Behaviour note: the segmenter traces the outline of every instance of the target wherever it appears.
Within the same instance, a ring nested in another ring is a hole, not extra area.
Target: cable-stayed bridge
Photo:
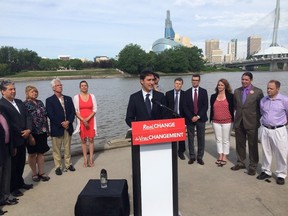
[[[273,30],[272,41],[269,47],[265,49],[263,49],[252,55],[249,59],[243,60],[244,59],[239,59],[235,61],[230,62],[214,63],[208,63],[205,65],[210,66],[219,66],[221,65],[227,67],[241,67],[245,70],[253,70],[255,66],[264,65],[270,64],[270,71],[276,71],[281,70],[288,71],[288,49],[284,47],[278,45],[278,35],[280,15],[280,0],[276,0],[276,7],[274,11],[273,18],[274,16],[274,23]],[[283,37],[286,39],[287,41],[287,37]]]

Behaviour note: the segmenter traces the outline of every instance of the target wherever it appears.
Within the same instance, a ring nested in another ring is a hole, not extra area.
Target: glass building
[[[163,38],[161,38],[157,40],[153,43],[152,47],[152,51],[158,54],[164,51],[164,50],[172,48],[178,46],[182,46],[181,44],[174,41],[174,40]]]
[[[172,22],[170,19],[170,12],[168,9],[165,22],[165,29],[164,38],[161,38],[155,41],[152,46],[152,51],[158,54],[164,51],[164,50],[172,48],[176,46],[181,46],[183,45],[179,43],[174,41],[175,35],[175,33],[172,26]]]

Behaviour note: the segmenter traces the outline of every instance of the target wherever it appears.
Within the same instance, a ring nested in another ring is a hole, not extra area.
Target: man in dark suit
[[[241,78],[242,87],[235,89],[234,94],[234,105],[236,112],[234,120],[235,134],[236,144],[237,160],[237,164],[230,169],[236,171],[240,169],[245,169],[246,149],[246,136],[248,141],[249,157],[250,161],[248,171],[248,175],[255,175],[259,159],[258,150],[258,129],[260,126],[260,101],[264,96],[262,90],[252,85],[253,75],[251,72],[244,72]]]
[[[183,104],[184,91],[182,89],[183,83],[183,79],[180,77],[174,79],[174,89],[169,91],[165,94],[167,106],[172,110],[174,110],[174,113],[172,112],[169,113],[169,118],[182,117],[184,117]],[[178,143],[178,156],[180,159],[185,160],[184,151],[185,153],[185,141],[179,141]],[[177,144],[176,142],[172,142],[172,146],[173,145]],[[175,116],[175,114],[176,113],[180,116]]]
[[[52,138],[53,157],[56,170],[55,171],[56,175],[62,175],[62,157],[61,150],[62,144],[64,147],[64,169],[63,171],[67,172],[68,170],[75,171],[75,169],[71,162],[71,136],[73,132],[73,123],[75,116],[75,109],[73,103],[72,98],[68,96],[62,94],[63,88],[60,79],[56,78],[51,81],[52,88],[55,94],[46,99],[46,107],[48,116],[50,120],[50,134]]]
[[[2,97],[0,100],[0,105],[8,120],[9,120],[11,136],[12,138],[11,142],[13,149],[13,156],[11,161],[11,182],[10,186],[11,192],[13,196],[21,196],[24,194],[18,189],[22,188],[27,190],[32,188],[34,186],[31,184],[25,184],[22,176],[24,171],[24,168],[26,160],[26,145],[27,139],[31,132],[32,126],[32,122],[30,117],[22,101],[15,98],[16,94],[16,90],[13,82],[9,80],[4,80],[1,84],[1,89]]]
[[[10,191],[11,171],[11,158],[12,148],[10,140],[11,140],[10,130],[8,122],[6,117],[2,110],[2,108],[0,105],[0,206],[5,205],[11,205],[16,204],[18,203],[16,199],[11,199],[10,196]],[[2,211],[4,210],[0,209],[0,215],[6,214],[4,213],[8,211]]]
[[[196,159],[200,165],[204,165],[203,159],[205,147],[205,123],[208,119],[207,115],[208,105],[208,95],[206,89],[199,87],[200,81],[200,74],[192,74],[192,87],[185,91],[184,97],[183,108],[185,116],[185,120],[187,127],[188,137],[189,159],[188,164],[193,164]],[[195,126],[197,131],[197,139],[198,149],[196,156],[194,150],[194,146]]]
[[[142,90],[139,91],[131,95],[129,101],[127,109],[126,118],[126,123],[130,128],[133,121],[142,121],[149,120],[162,119],[166,116],[167,118],[167,112],[156,102],[166,105],[165,97],[163,93],[153,90],[154,86],[154,76],[153,72],[149,71],[143,71],[140,75],[140,82],[142,86]],[[152,98],[156,103],[152,104]],[[150,102],[150,107],[149,105]]]
[[[141,90],[131,95],[129,101],[125,121],[130,128],[133,122],[138,121],[142,121],[162,119],[167,115],[161,106],[159,105],[160,103],[166,105],[165,97],[163,93],[153,90],[154,86],[154,81],[155,77],[153,72],[147,70],[140,73],[140,81],[142,88]],[[140,169],[140,145],[132,145],[132,161],[133,183],[133,192],[134,196],[133,200],[134,208],[134,215],[140,215],[141,209],[141,191],[140,176],[141,178]],[[152,104],[152,99],[156,102]]]

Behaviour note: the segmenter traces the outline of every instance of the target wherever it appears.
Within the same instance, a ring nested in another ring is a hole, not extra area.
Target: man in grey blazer
[[[236,112],[234,120],[235,134],[236,142],[237,162],[235,166],[231,167],[231,170],[235,171],[246,168],[245,164],[246,154],[246,139],[248,140],[249,160],[248,175],[255,175],[259,159],[258,150],[258,129],[260,126],[260,101],[264,96],[262,90],[252,85],[253,75],[251,72],[244,72],[241,78],[242,87],[238,88],[234,92],[234,105]]]

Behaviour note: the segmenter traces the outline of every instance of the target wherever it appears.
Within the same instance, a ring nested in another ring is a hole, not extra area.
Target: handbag
[[[28,138],[28,144],[32,146],[36,145],[36,143],[35,139],[31,133]]]

